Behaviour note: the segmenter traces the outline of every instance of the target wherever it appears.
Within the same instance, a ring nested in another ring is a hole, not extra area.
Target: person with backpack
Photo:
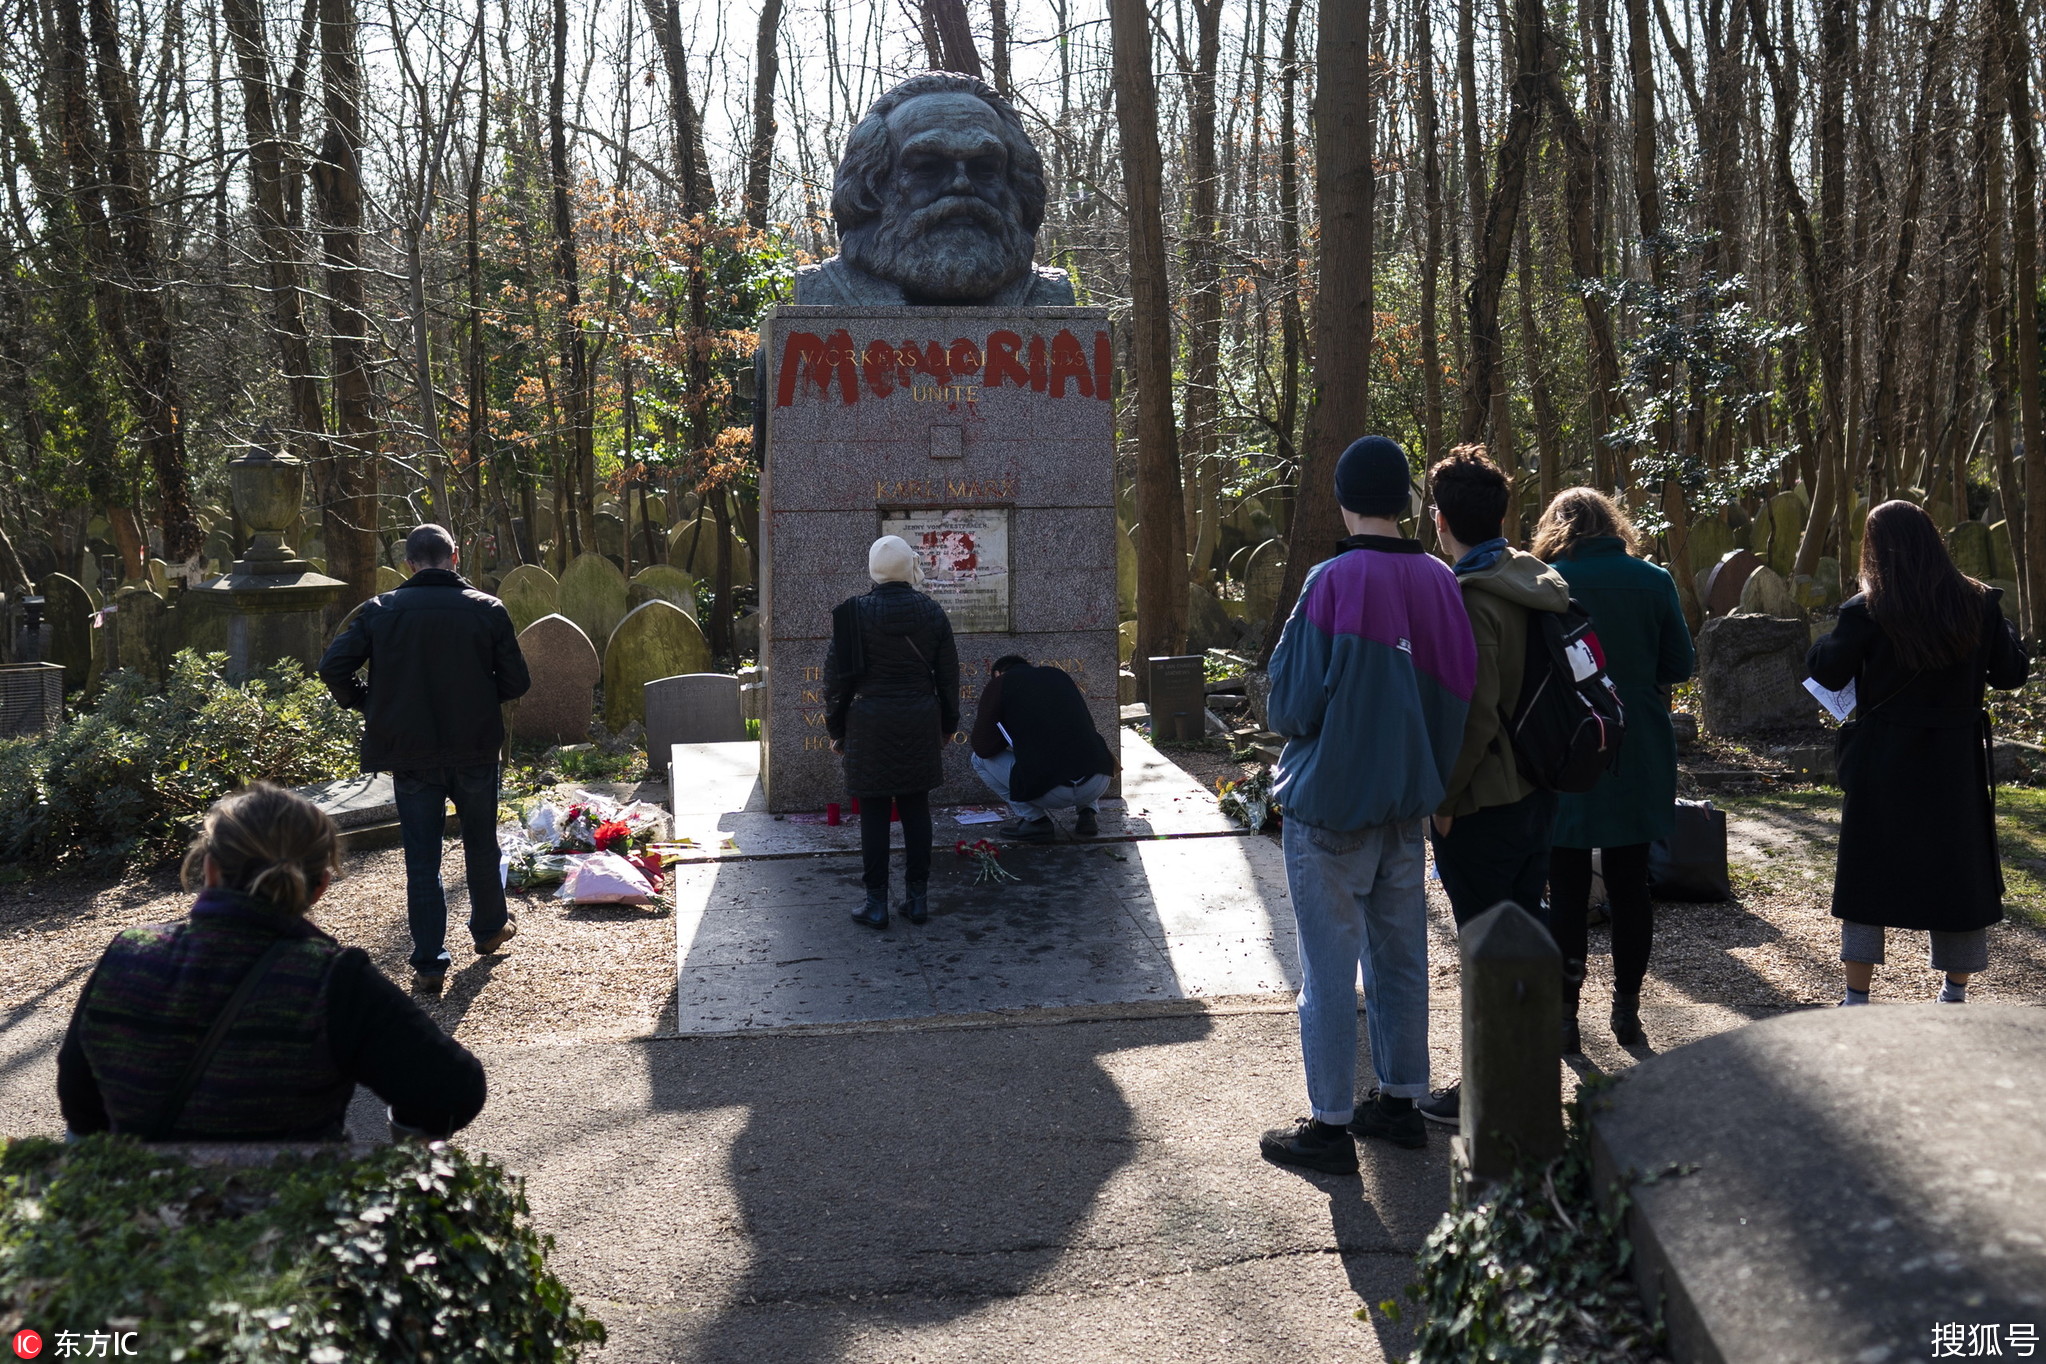
[[[1838,777],[1842,798],[1832,913],[1841,923],[1844,1005],[1867,1005],[1876,967],[1884,962],[1886,928],[1928,933],[1931,967],[1945,976],[1938,1003],[1964,1004],[1970,977],[1988,966],[1987,927],[2002,920],[2004,886],[1994,825],[1992,742],[1984,688],[2017,689],[2026,681],[2030,660],[2000,606],[2001,592],[1965,576],[1954,563],[1932,518],[1914,503],[1892,499],[1868,512],[1861,551],[1858,593],[1843,603],[1834,630],[1813,644],[1805,661],[1813,680],[1831,690],[1855,689],[1856,715],[1838,734]]]
[[[1584,970],[1594,848],[1600,851],[1611,922],[1614,989],[1610,1020],[1615,1039],[1627,1046],[1644,1042],[1638,1003],[1654,936],[1648,869],[1649,845],[1675,830],[1676,746],[1669,711],[1669,688],[1691,676],[1696,659],[1673,578],[1663,568],[1639,557],[1639,534],[1615,500],[1592,488],[1578,487],[1561,492],[1544,511],[1533,534],[1532,553],[1559,572],[1595,623],[1606,669],[1625,707],[1626,737],[1613,772],[1589,790],[1561,796],[1549,860],[1550,928],[1565,962],[1563,1050],[1576,1053],[1581,1045],[1577,1014]]]
[[[1411,470],[1402,448],[1375,435],[1354,442],[1339,459],[1334,483],[1348,537],[1310,570],[1270,661],[1267,719],[1286,742],[1275,771],[1275,794],[1283,809],[1283,849],[1303,977],[1297,1008],[1311,1117],[1262,1135],[1261,1152],[1274,1163],[1336,1174],[1358,1169],[1353,1137],[1375,1137],[1409,1149],[1426,1146],[1426,1128],[1413,1103],[1428,1094],[1428,939],[1422,823],[1439,802],[1464,730],[1475,664],[1470,626],[1452,574],[1397,525],[1411,501]],[[1358,977],[1361,966],[1375,1088],[1362,1108],[1355,1104]]]
[[[1506,476],[1479,445],[1461,445],[1433,467],[1429,475],[1437,537],[1448,557],[1471,622],[1476,651],[1475,682],[1458,755],[1433,818],[1435,864],[1458,927],[1508,899],[1539,918],[1557,796],[1524,776],[1509,728],[1522,692],[1533,614],[1565,612],[1571,601],[1563,578],[1532,556],[1509,546],[1501,531],[1512,493]],[[1419,1107],[1424,1117],[1452,1125],[1459,1120],[1459,1087],[1452,1086],[1423,1100]]]

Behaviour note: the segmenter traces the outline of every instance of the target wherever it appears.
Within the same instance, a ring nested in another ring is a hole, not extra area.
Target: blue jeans
[[[1312,1115],[1326,1124],[1346,1124],[1354,1115],[1357,1024],[1356,978],[1361,963],[1371,1056],[1379,1089],[1388,1097],[1426,1097],[1429,1079],[1427,934],[1422,820],[1337,833],[1288,818],[1283,825],[1283,851],[1297,928],[1303,985],[1298,1000],[1303,1055]]]
[[[408,922],[413,945],[410,961],[415,970],[431,973],[445,972],[450,959],[444,948],[447,908],[440,876],[447,802],[452,801],[461,827],[470,905],[469,930],[474,941],[483,941],[505,925],[508,915],[500,871],[500,848],[496,838],[499,768],[494,764],[393,772],[394,798],[402,833],[406,867]]]
[[[1095,774],[1079,782],[1052,787],[1031,801],[1018,801],[1010,795],[1010,780],[1015,760],[1014,750],[1007,750],[990,759],[973,754],[971,760],[976,774],[998,798],[1008,803],[1016,818],[1026,820],[1045,818],[1049,809],[1092,808],[1107,788],[1111,779],[1110,774]]]

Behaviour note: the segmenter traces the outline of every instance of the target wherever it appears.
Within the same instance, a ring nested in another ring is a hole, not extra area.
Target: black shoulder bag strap
[[[226,1035],[271,967],[292,945],[293,939],[278,937],[252,964],[187,1063],[142,1135],[144,1141],[159,1142],[168,1139],[198,1083]]]

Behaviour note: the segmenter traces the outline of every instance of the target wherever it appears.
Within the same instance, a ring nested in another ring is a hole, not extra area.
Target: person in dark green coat
[[[1615,986],[1611,1023],[1616,1039],[1628,1046],[1645,1041],[1637,1008],[1654,935],[1648,884],[1648,845],[1674,831],[1677,752],[1668,708],[1669,688],[1692,675],[1695,651],[1673,579],[1664,569],[1638,557],[1639,534],[1615,501],[1595,489],[1580,487],[1559,493],[1538,522],[1530,549],[1565,577],[1572,597],[1590,614],[1611,677],[1625,706],[1626,732],[1615,769],[1588,792],[1561,795],[1551,852],[1549,880],[1551,929],[1566,964],[1564,1050],[1580,1050],[1576,1015],[1586,953],[1592,850],[1603,850],[1602,867],[1611,914]]]

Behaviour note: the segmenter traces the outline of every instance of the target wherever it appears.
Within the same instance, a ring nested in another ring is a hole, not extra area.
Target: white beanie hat
[[[918,590],[922,588],[924,580],[918,556],[900,536],[888,535],[875,540],[869,551],[869,574],[875,583],[903,582]]]

